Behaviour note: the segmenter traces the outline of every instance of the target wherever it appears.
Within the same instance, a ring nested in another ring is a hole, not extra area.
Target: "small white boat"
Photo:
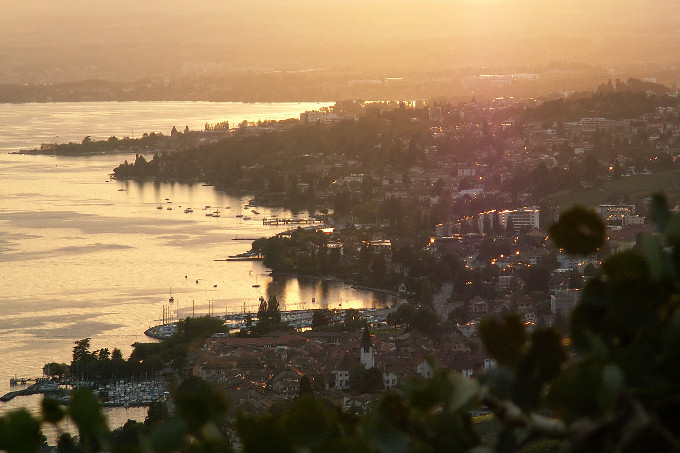
[[[189,207],[188,207],[183,211],[186,213],[192,213],[193,211],[193,209]]]

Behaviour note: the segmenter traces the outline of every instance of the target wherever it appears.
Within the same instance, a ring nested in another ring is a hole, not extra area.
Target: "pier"
[[[51,380],[42,378],[38,379],[25,379],[25,381],[34,380],[35,383],[25,388],[19,390],[11,391],[0,397],[0,402],[6,402],[10,401],[16,397],[37,394],[55,394],[59,393],[59,385]]]
[[[299,219],[286,219],[272,218],[270,219],[263,219],[263,225],[267,226],[290,225],[307,225],[324,224],[324,221],[311,218]]]
[[[17,397],[38,394],[48,395],[67,405],[71,390],[80,387],[90,387],[95,395],[97,395],[104,406],[121,406],[125,407],[138,406],[147,406],[154,402],[167,400],[169,388],[166,381],[162,379],[126,380],[118,380],[99,385],[94,381],[78,381],[73,378],[50,379],[46,378],[37,378],[35,383],[23,389],[12,391],[0,396],[0,402],[7,402]]]

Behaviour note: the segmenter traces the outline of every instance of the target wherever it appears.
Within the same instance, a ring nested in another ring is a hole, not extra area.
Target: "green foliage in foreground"
[[[466,451],[475,452],[614,452],[680,451],[680,282],[680,214],[670,212],[661,197],[654,198],[652,212],[659,234],[644,239],[641,251],[634,250],[614,255],[603,263],[601,275],[592,278],[583,289],[583,295],[571,318],[570,346],[554,328],[541,328],[529,333],[516,315],[484,320],[479,330],[486,349],[496,360],[498,365],[479,378],[465,380],[459,375],[437,371],[432,379],[408,382],[399,393],[386,393],[365,417],[353,417],[307,395],[261,416],[240,415],[231,423],[226,417],[226,405],[220,394],[195,377],[185,381],[175,393],[176,414],[144,430],[139,428],[137,440],[123,448],[115,444],[120,432],[109,433],[91,394],[76,393],[67,412],[80,431],[78,442],[70,441],[70,451],[229,451],[236,434],[245,452],[437,452]],[[12,452],[33,452],[40,444],[39,424],[53,423],[63,418],[64,409],[46,400],[41,418],[17,410],[0,419],[0,448]],[[557,246],[583,254],[594,253],[602,241],[593,240],[600,228],[589,213],[578,211],[565,214],[555,228]],[[493,412],[494,420],[475,421],[470,412],[483,407]]]

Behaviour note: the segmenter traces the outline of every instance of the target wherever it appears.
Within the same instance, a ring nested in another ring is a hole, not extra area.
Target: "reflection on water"
[[[3,313],[0,324],[0,392],[9,391],[9,377],[37,377],[47,361],[70,362],[74,340],[92,337],[92,349],[119,348],[128,355],[134,342],[148,340],[143,334],[145,329],[161,321],[165,305],[174,316],[204,315],[211,308],[216,315],[248,309],[257,312],[258,298],[276,294],[283,309],[314,308],[356,308],[378,306],[391,301],[336,281],[279,277],[274,280],[260,262],[236,262],[214,261],[249,250],[251,239],[276,234],[282,227],[263,226],[261,219],[274,214],[283,217],[292,215],[280,209],[259,207],[260,215],[250,213],[251,221],[235,216],[245,211],[249,197],[232,195],[199,185],[110,181],[107,175],[123,157],[58,158],[42,156],[0,155],[0,307]],[[0,407],[0,412],[25,403],[20,399]],[[221,209],[222,217],[205,216],[213,209]],[[194,212],[184,213],[189,206]]]
[[[268,285],[267,290],[268,298],[275,294],[278,300],[286,302],[281,304],[283,310],[289,310],[327,308],[332,309],[341,308],[345,309],[352,308],[380,308],[393,305],[396,301],[396,297],[387,294],[359,291],[345,283],[335,280],[307,277],[276,276]],[[358,292],[362,297],[357,297]]]

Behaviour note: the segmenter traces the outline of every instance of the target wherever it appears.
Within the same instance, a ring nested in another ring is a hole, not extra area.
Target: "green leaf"
[[[602,371],[602,380],[600,390],[598,393],[598,398],[600,406],[603,410],[613,410],[616,404],[619,395],[624,385],[625,379],[623,372],[619,367],[613,364],[607,364]]]
[[[614,408],[621,390],[624,384],[624,374],[617,365],[605,363],[601,355],[594,355],[572,365],[560,374],[552,384],[549,394],[549,400],[556,404],[559,413],[569,423],[573,422],[582,417],[598,417]]]
[[[42,443],[43,439],[40,429],[40,422],[25,409],[19,409],[8,414],[0,418],[0,449],[12,453],[33,453],[39,450]]]
[[[654,280],[658,280],[665,276],[671,275],[672,272],[661,245],[656,237],[650,236],[644,236],[642,240],[643,251],[649,266],[649,270],[651,275]]]
[[[156,424],[151,432],[150,438],[155,452],[168,452],[181,451],[186,443],[187,427],[185,422],[178,418],[171,418],[163,422]]]
[[[99,402],[94,396],[89,388],[82,388],[73,393],[70,401],[69,412],[71,417],[79,430],[80,437],[82,442],[97,444],[103,441],[108,433],[108,429],[106,420],[101,410]]]
[[[564,249],[568,254],[575,255],[586,256],[595,253],[604,244],[605,236],[605,225],[598,215],[594,212],[585,208],[577,206],[563,213],[560,217],[557,223],[550,226],[548,230],[550,235],[558,248]]]
[[[501,319],[490,317],[485,318],[479,325],[479,334],[482,339],[486,349],[497,361],[499,365],[507,366],[513,369],[516,367],[526,347],[526,342],[527,338],[524,326],[518,314],[514,313],[505,316]]]
[[[666,202],[665,197],[660,194],[654,194],[651,201],[650,208],[650,212],[653,223],[654,223],[659,231],[665,232],[668,224],[671,218],[671,214]]]
[[[191,433],[196,434],[200,433],[202,426],[209,421],[218,422],[224,417],[227,406],[224,396],[208,383],[197,377],[191,377],[184,380],[177,390],[175,397],[175,401],[177,409],[177,413],[184,418]]]
[[[512,387],[516,377],[514,371],[507,367],[498,365],[499,366],[492,367],[484,373],[481,377],[482,382],[492,390],[494,394],[501,398],[510,398],[512,394]]]
[[[43,420],[49,423],[55,424],[62,420],[64,416],[64,411],[60,405],[56,400],[48,398],[44,398],[41,403],[41,408],[42,416]]]
[[[517,378],[513,385],[512,393],[514,402],[525,411],[535,408],[539,403],[543,392],[544,385],[558,373],[562,364],[566,359],[566,353],[561,343],[561,336],[555,329],[539,329],[533,332],[530,346],[528,351],[523,357],[517,369]]]
[[[455,412],[467,406],[478,394],[480,385],[475,379],[465,379],[461,374],[455,373],[449,376],[449,378],[453,386],[454,390],[449,403],[449,409],[451,412]]]

